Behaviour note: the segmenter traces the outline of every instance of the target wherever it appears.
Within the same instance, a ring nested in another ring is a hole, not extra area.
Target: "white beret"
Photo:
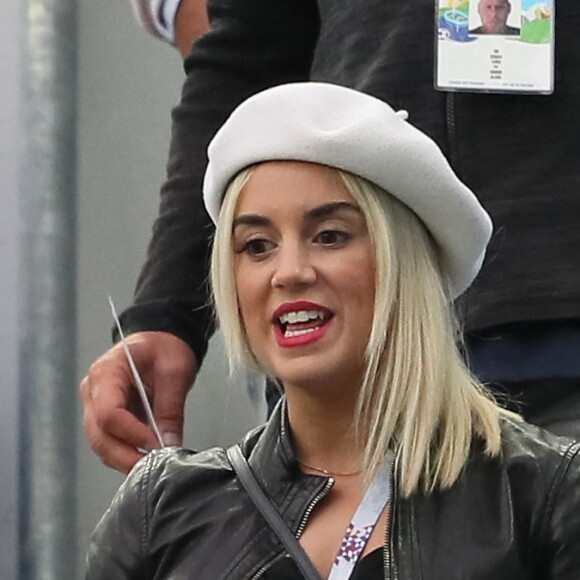
[[[204,181],[204,201],[210,217],[216,224],[224,194],[231,180],[243,169],[254,164],[270,160],[297,160],[317,163],[341,169],[364,178],[376,184],[404,203],[423,221],[439,248],[441,265],[451,298],[455,298],[465,291],[479,271],[492,230],[491,220],[474,195],[457,177],[439,148],[433,140],[407,122],[405,112],[397,113],[385,102],[356,90],[325,83],[303,82],[287,84],[268,89],[251,97],[238,106],[216,134],[208,148],[209,162]]]

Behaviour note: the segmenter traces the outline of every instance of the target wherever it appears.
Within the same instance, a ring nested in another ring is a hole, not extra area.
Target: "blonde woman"
[[[335,579],[578,579],[580,572],[580,445],[557,438],[500,409],[462,364],[450,302],[465,290],[479,270],[491,232],[490,220],[471,192],[458,180],[434,143],[383,102],[356,91],[322,83],[298,83],[270,89],[247,100],[231,116],[210,144],[204,194],[207,210],[217,224],[212,261],[212,281],[216,308],[232,365],[252,365],[282,382],[285,396],[267,424],[247,435],[240,447],[256,479],[300,545],[316,577]],[[150,453],[133,470],[95,532],[88,558],[87,578],[179,578],[245,580],[302,579],[301,571],[249,497],[224,448],[197,453],[173,448]]]

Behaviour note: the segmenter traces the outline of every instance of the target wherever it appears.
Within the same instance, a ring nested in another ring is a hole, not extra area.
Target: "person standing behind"
[[[147,259],[137,285],[135,302],[121,317],[153,395],[153,406],[168,440],[180,442],[186,392],[204,355],[213,322],[207,303],[207,256],[212,227],[201,201],[201,183],[206,164],[206,146],[233,109],[251,94],[280,83],[312,79],[358,88],[409,112],[414,123],[438,143],[460,177],[473,190],[492,217],[497,231],[490,245],[488,259],[477,282],[460,303],[470,361],[481,379],[522,400],[518,410],[531,420],[561,433],[576,434],[580,431],[580,267],[580,168],[574,155],[580,148],[580,53],[577,49],[577,25],[580,20],[580,4],[575,0],[560,0],[556,15],[557,51],[555,65],[555,92],[549,96],[474,94],[436,91],[433,87],[434,2],[426,0],[404,3],[295,0],[214,0],[209,3],[211,30],[199,40],[185,63],[187,75],[180,104],[174,111],[168,180],[161,192],[161,205]],[[94,363],[81,388],[85,412],[85,428],[92,446],[106,464],[126,472],[141,455],[134,449],[156,447],[155,434],[127,411],[134,389],[122,350],[116,346]]]

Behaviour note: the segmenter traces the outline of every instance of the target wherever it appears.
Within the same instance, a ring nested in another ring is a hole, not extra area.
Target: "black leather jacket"
[[[580,444],[556,437],[529,424],[505,421],[503,427],[503,455],[497,459],[485,458],[477,441],[462,478],[450,489],[427,496],[417,494],[408,499],[395,499],[389,544],[384,547],[385,579],[488,580],[548,579],[575,580],[580,579]],[[284,555],[281,546],[247,497],[221,448],[198,453],[176,448],[149,453],[132,471],[95,531],[88,555],[87,580],[157,579],[238,580],[259,579],[265,570]],[[246,436],[242,446],[256,475],[294,533],[300,535],[314,507],[332,486],[332,479],[302,473],[293,454],[287,422],[280,405],[269,423]]]

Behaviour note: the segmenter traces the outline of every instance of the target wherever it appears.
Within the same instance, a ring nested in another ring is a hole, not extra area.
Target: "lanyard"
[[[391,462],[389,454],[375,475],[352,519],[346,530],[332,567],[328,580],[347,580],[350,576],[365,547],[380,516],[391,497]]]

